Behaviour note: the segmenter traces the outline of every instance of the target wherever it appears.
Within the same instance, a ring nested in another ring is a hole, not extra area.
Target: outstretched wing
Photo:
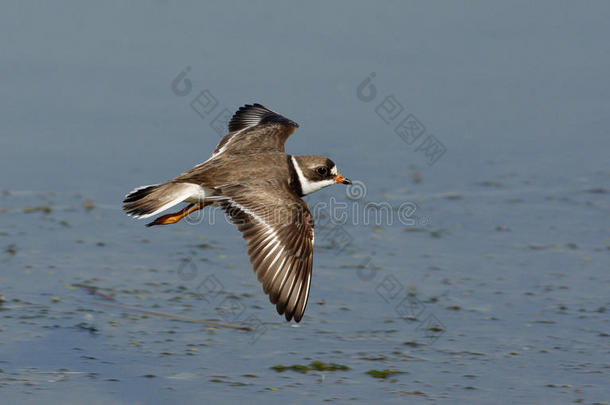
[[[238,110],[233,116],[228,125],[229,133],[224,136],[214,151],[212,157],[225,153],[240,153],[245,151],[249,153],[259,151],[279,151],[284,152],[284,144],[287,138],[298,128],[298,124],[267,108],[260,104],[256,103],[252,105],[245,105]]]
[[[287,189],[268,182],[268,186],[258,184],[256,190],[242,185],[233,185],[219,190],[227,198],[222,204],[227,214],[242,233],[247,243],[248,253],[255,272],[272,304],[276,305],[277,311],[289,321],[293,318],[297,322],[301,321],[307,303],[312,271],[314,235],[313,228],[313,220],[306,203]]]

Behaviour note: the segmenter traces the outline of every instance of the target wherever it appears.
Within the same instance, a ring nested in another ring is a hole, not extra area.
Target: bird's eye
[[[328,169],[325,167],[320,167],[316,169],[316,171],[317,173],[322,176],[326,176],[328,173]]]

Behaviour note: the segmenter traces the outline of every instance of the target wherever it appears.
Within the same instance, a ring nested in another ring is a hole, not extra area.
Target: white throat
[[[334,179],[323,180],[319,181],[312,181],[306,178],[303,173],[297,161],[293,155],[291,158],[301,186],[301,190],[303,195],[307,195],[317,191],[323,188],[331,185],[335,183]]]

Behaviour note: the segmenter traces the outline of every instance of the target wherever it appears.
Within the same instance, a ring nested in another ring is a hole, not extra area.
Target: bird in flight
[[[223,137],[209,159],[167,182],[136,188],[125,197],[123,208],[128,215],[137,218],[152,217],[180,203],[188,203],[181,211],[158,217],[146,226],[174,224],[189,214],[212,204],[220,206],[242,234],[246,242],[251,263],[259,281],[280,315],[284,315],[287,321],[294,319],[297,323],[302,319],[308,299],[313,260],[314,226],[312,215],[302,197],[336,183],[351,184],[349,180],[338,173],[335,163],[326,157],[310,155],[294,156],[285,153],[284,143],[299,125],[258,103],[241,107],[233,116],[228,125],[228,134]]]

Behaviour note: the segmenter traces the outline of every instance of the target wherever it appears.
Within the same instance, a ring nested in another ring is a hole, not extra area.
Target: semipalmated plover
[[[193,212],[211,204],[220,205],[240,231],[247,243],[249,257],[257,276],[270,300],[276,307],[279,314],[284,314],[287,321],[294,319],[297,323],[302,319],[308,298],[312,269],[314,236],[313,219],[302,197],[335,183],[352,184],[338,172],[336,166],[329,158],[318,156],[292,156],[285,153],[284,142],[298,128],[298,124],[258,104],[242,106],[234,115],[228,125],[228,134],[224,136],[209,159],[168,182],[136,188],[125,197],[123,208],[128,215],[138,218],[150,217],[182,202],[189,204],[178,212],[161,216],[147,226],[173,224]]]

